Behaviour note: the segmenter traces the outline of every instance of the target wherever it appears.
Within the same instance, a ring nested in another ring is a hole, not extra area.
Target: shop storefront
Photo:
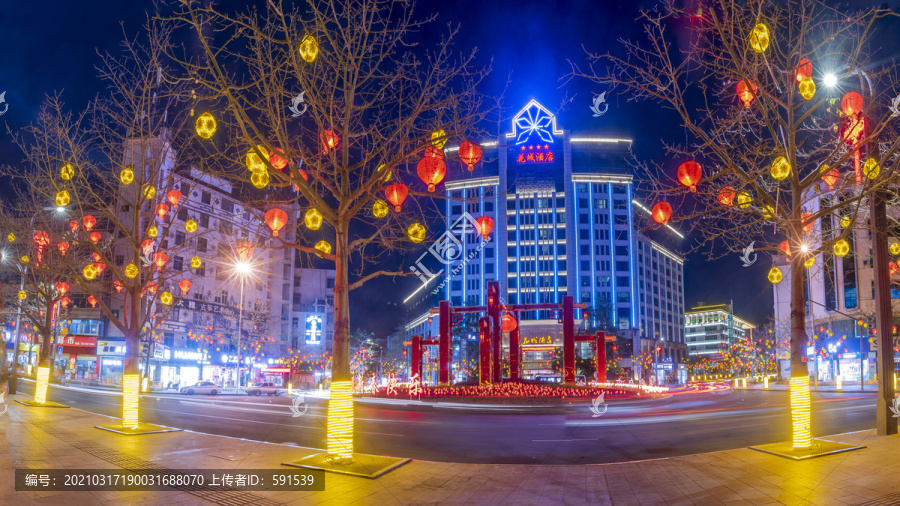
[[[123,360],[126,354],[126,346],[124,340],[105,339],[98,339],[97,344],[97,352],[99,371],[99,379],[101,384],[108,385],[121,385],[121,381],[123,370]]]
[[[59,338],[56,356],[56,366],[64,370],[67,379],[72,379],[90,381],[96,381],[99,377],[97,354],[97,338],[92,336],[74,335],[70,334]]]

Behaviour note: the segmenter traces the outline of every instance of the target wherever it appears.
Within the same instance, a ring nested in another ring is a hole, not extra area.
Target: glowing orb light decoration
[[[771,167],[770,172],[772,177],[777,180],[784,180],[790,175],[791,171],[791,165],[785,157],[781,156],[776,158]]]
[[[195,256],[191,258],[190,264],[192,268],[196,269],[200,268],[202,264],[202,260],[197,256]]]
[[[851,116],[861,113],[863,108],[864,102],[863,97],[857,92],[853,91],[845,94],[841,100],[841,109],[846,115]]]
[[[25,300],[27,297],[27,292],[23,290],[20,290],[17,295],[17,297],[21,300]]]
[[[775,211],[773,207],[769,205],[765,205],[762,210],[762,215],[766,220],[770,220],[774,217],[774,213]]]
[[[689,190],[694,194],[697,190],[697,186],[702,176],[702,167],[695,161],[685,161],[677,168],[677,178],[680,184],[689,188]]]
[[[189,219],[189,220],[185,222],[185,228],[186,232],[191,233],[196,232],[198,226],[197,222],[191,219]]]
[[[153,262],[157,267],[158,270],[162,270],[166,264],[168,260],[168,255],[163,252],[158,252],[153,254],[152,258]]]
[[[408,193],[408,188],[402,183],[396,183],[388,186],[385,190],[386,198],[394,207],[395,212],[401,212],[401,206],[407,197]]]
[[[417,222],[410,225],[407,230],[408,238],[414,243],[419,243],[423,242],[426,237],[427,232],[424,226],[420,223]]]
[[[852,219],[848,216],[843,216],[840,220],[840,224],[842,228],[846,228],[850,227],[852,223]]]
[[[834,244],[833,248],[834,254],[838,256],[838,257],[842,257],[846,256],[849,252],[850,248],[849,244],[845,239],[840,239]]]
[[[23,255],[20,259],[22,263],[26,264],[30,262],[30,257],[27,255]]]
[[[510,314],[504,314],[501,319],[502,332],[507,333],[512,331],[516,329],[518,325],[518,321]]]
[[[892,276],[897,272],[898,268],[898,264],[892,261],[890,262],[889,263],[889,276]]]
[[[169,292],[163,292],[160,296],[160,302],[166,305],[171,305],[173,301],[173,295]]]
[[[286,224],[288,217],[286,212],[278,208],[269,209],[265,214],[265,221],[272,232],[273,237],[278,237],[279,232]]]
[[[306,34],[301,41],[297,50],[301,58],[308,63],[312,63],[317,57],[319,50],[318,44],[315,38],[311,35]]]
[[[443,149],[445,145],[447,140],[447,136],[446,132],[442,129],[437,130],[432,132],[430,138],[432,146],[439,150]]]
[[[267,171],[256,171],[251,174],[251,184],[258,189],[262,189],[268,186],[270,180]]]
[[[68,283],[64,282],[60,282],[56,284],[56,288],[60,295],[65,296],[69,289],[70,289],[70,285]]]
[[[781,282],[783,278],[783,274],[781,270],[776,267],[772,267],[768,273],[767,277],[770,282],[774,284],[777,284]]]
[[[806,373],[801,376],[792,376],[790,379],[790,399],[792,426],[792,436],[793,448],[797,449],[810,448],[812,444],[811,427],[811,401],[809,377]]]
[[[330,254],[332,250],[332,246],[325,240],[321,240],[313,247],[317,250],[325,254]]]
[[[134,180],[135,175],[131,168],[125,168],[120,171],[119,177],[120,181],[123,185],[127,185],[131,184]]]
[[[183,196],[183,195],[178,189],[173,189],[166,194],[166,199],[172,204],[173,208],[178,205]]]
[[[204,139],[210,139],[215,134],[217,127],[217,123],[213,115],[209,112],[201,113],[195,123],[195,130],[198,136]]]
[[[739,209],[746,209],[752,204],[753,200],[749,193],[745,192],[740,192],[737,196],[737,201]]]
[[[60,253],[62,256],[66,256],[67,253],[71,245],[67,242],[63,241],[57,244],[58,249]]]
[[[130,264],[125,267],[124,273],[125,272],[126,277],[130,278],[134,278],[138,275],[139,271],[138,267],[134,264]]]
[[[83,274],[84,278],[88,280],[92,280],[96,278],[98,273],[98,269],[92,264],[84,267],[83,270]]]
[[[865,162],[863,166],[863,174],[866,178],[871,179],[877,178],[880,173],[881,168],[880,167],[876,160],[872,158],[868,158]]]
[[[154,198],[156,195],[156,190],[152,185],[148,185],[144,187],[143,192],[144,198],[148,200]]]
[[[804,266],[808,269],[812,267],[815,263],[815,258],[816,257],[812,256],[805,260],[804,262]]]
[[[9,233],[7,237],[7,240],[10,242],[15,242],[16,238],[15,234],[13,233]]]
[[[152,226],[148,228],[147,235],[152,238],[156,238],[158,235],[159,231],[158,227],[154,226]]]
[[[311,230],[318,230],[321,226],[323,222],[323,217],[321,213],[315,208],[311,208],[304,214],[304,222],[307,227]]]
[[[374,217],[379,218],[384,218],[388,214],[389,210],[387,203],[380,199],[377,199],[373,204],[372,209],[372,213]]]
[[[812,78],[804,78],[798,85],[798,89],[801,96],[806,100],[811,100],[814,96],[816,92],[816,84]]]
[[[161,203],[156,205],[156,212],[157,216],[161,219],[164,219],[166,215],[167,215],[169,211],[169,207],[166,203]]]
[[[70,164],[64,164],[60,169],[60,177],[64,180],[70,180],[74,177],[75,171],[74,167]]]
[[[252,173],[260,172],[266,170],[266,165],[259,153],[267,153],[262,146],[257,146],[257,149],[250,149],[245,156],[245,163],[248,169]]]
[[[63,207],[67,206],[70,202],[71,198],[69,192],[65,190],[62,190],[57,193],[55,197],[55,204],[59,207]]]
[[[469,172],[473,171],[475,165],[482,159],[482,148],[477,144],[465,141],[459,145],[459,159],[466,165]]]
[[[900,243],[896,242],[894,242],[889,245],[890,254],[894,255],[900,255]]]
[[[327,413],[326,448],[328,454],[340,459],[347,459],[352,458],[353,450],[353,407],[352,386],[350,381],[336,381],[332,383]]]
[[[284,151],[280,148],[275,148],[275,151],[269,153],[269,162],[275,169],[282,170],[287,166],[288,162],[285,156]]]
[[[140,378],[139,374],[123,374],[123,408],[122,427],[126,429],[137,429],[139,425],[138,416]]]
[[[47,400],[46,396],[49,384],[50,368],[46,366],[39,366],[37,372],[37,377],[35,391],[34,402],[40,404],[45,404]]]
[[[666,225],[671,218],[673,211],[671,205],[666,202],[659,202],[652,207],[651,213],[653,218],[656,222],[661,224]]]
[[[96,224],[97,220],[94,216],[90,215],[84,216],[82,221],[84,225],[85,231],[91,231]]]
[[[749,41],[750,46],[756,53],[763,53],[768,49],[770,42],[770,33],[768,28],[764,23],[759,23],[755,25],[750,34]]]

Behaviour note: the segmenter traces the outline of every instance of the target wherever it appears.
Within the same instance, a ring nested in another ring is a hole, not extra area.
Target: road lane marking
[[[559,442],[580,441],[599,441],[599,438],[590,438],[588,439],[570,439],[548,440],[532,440],[532,442]]]

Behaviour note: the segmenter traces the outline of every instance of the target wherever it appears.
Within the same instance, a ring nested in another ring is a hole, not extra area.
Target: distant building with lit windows
[[[685,339],[690,357],[706,358],[713,362],[722,360],[731,345],[739,343],[747,337],[752,337],[754,325],[735,315],[731,304],[704,305],[702,303],[685,313]]]
[[[444,186],[447,198],[445,210],[447,233],[436,241],[434,252],[448,252],[438,264],[425,253],[411,269],[422,279],[438,276],[425,289],[457,306],[485,304],[485,282],[499,279],[503,303],[562,303],[562,297],[568,295],[592,308],[593,322],[583,322],[579,311],[575,323],[593,327],[607,322],[620,336],[632,339],[634,350],[649,349],[655,341],[663,348],[661,355],[678,364],[686,358],[683,331],[683,258],[635,230],[638,217],[650,213],[633,195],[633,179],[627,162],[632,140],[578,135],[559,128],[555,116],[533,99],[513,118],[511,131],[498,139],[482,142],[483,160],[471,171],[450,179]],[[524,340],[529,328],[545,335],[545,325],[527,324],[531,320],[555,324],[557,316],[551,311],[531,311],[520,315]],[[496,224],[488,242],[484,242],[471,222],[481,216],[491,216]],[[561,339],[554,335],[550,347],[562,347]],[[671,228],[663,233],[678,234]],[[448,148],[450,157],[457,148]],[[630,367],[630,358],[623,366]]]

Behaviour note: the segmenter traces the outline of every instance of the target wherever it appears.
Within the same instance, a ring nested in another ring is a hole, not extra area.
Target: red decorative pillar
[[[410,353],[411,368],[410,377],[411,379],[413,375],[418,375],[419,380],[422,381],[422,369],[421,336],[415,334],[412,338],[412,343]]]
[[[510,379],[519,379],[520,375],[521,361],[520,330],[518,323],[519,319],[519,312],[515,311],[512,315],[515,319],[517,323],[516,328],[509,332],[510,367]]]
[[[574,298],[571,296],[563,296],[563,345],[564,359],[563,363],[564,371],[564,383],[571,385],[575,385],[575,346],[574,323]]]
[[[479,381],[482,385],[491,383],[491,371],[492,367],[491,354],[491,339],[490,318],[482,316],[479,320],[479,366],[480,372]]]
[[[605,331],[598,331],[596,334],[596,352],[595,356],[597,362],[596,366],[597,376],[597,381],[602,383],[607,381],[606,376],[606,359],[605,336]]]
[[[502,348],[499,294],[499,282],[495,281],[491,281],[487,283],[487,291],[488,299],[487,310],[488,316],[491,320],[490,331],[492,362],[492,382],[500,383],[502,377],[501,362],[501,352]]]
[[[449,301],[440,301],[439,306],[439,384],[446,385],[450,383],[451,349],[451,314]]]

